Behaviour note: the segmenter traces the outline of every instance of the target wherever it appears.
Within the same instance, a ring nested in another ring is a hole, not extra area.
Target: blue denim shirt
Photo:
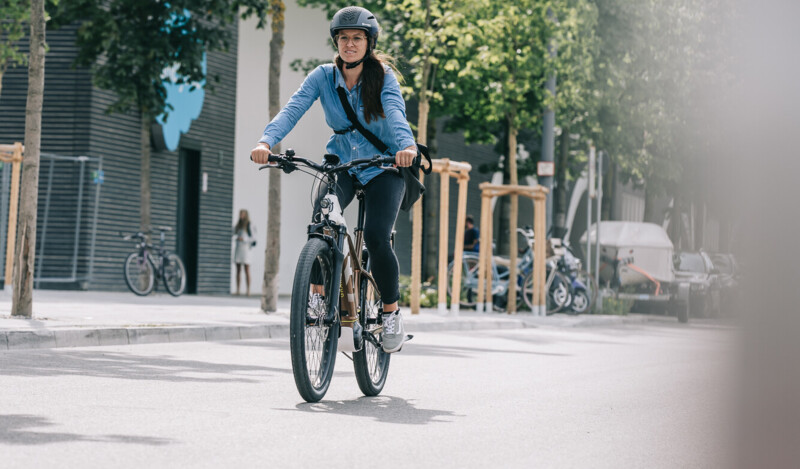
[[[361,82],[348,91],[341,71],[333,64],[326,64],[318,67],[308,75],[302,84],[279,113],[266,127],[260,142],[266,143],[272,147],[283,139],[293,128],[318,97],[321,102],[327,123],[333,130],[344,130],[352,126],[342,106],[336,90],[338,85],[344,88],[351,106],[355,111],[361,124],[387,145],[392,153],[416,144],[406,117],[405,106],[397,79],[391,70],[387,66],[381,96],[381,100],[385,116],[367,123],[364,117],[364,108],[361,96]],[[368,158],[380,153],[362,134],[355,129],[344,134],[332,134],[326,146],[327,152],[338,155],[343,163],[360,158]],[[351,171],[363,185],[382,172],[381,168],[372,167],[364,169],[353,169]]]

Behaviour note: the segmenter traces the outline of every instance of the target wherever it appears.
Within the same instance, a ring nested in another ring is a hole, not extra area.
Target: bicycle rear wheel
[[[461,282],[460,305],[471,307],[475,306],[477,299],[477,286],[479,261],[476,256],[466,255],[462,258],[462,273]],[[449,264],[447,282],[447,291],[451,298],[451,303],[453,300],[452,284],[454,261]]]
[[[388,372],[391,355],[384,352],[381,347],[377,347],[369,340],[365,340],[363,348],[359,351],[354,353],[353,358],[355,373],[358,385],[363,394],[367,396],[375,396],[381,392],[385,384]],[[361,276],[360,283],[360,292],[359,299],[360,303],[359,319],[366,333],[373,334],[380,344],[380,333],[375,333],[380,327],[380,314],[383,305],[376,284],[365,276]]]
[[[185,291],[186,283],[186,271],[183,263],[179,256],[173,253],[169,253],[164,260],[163,274],[164,272],[164,284],[167,291],[173,296],[179,296]]]
[[[298,391],[306,402],[318,402],[328,390],[333,373],[335,363],[340,324],[337,316],[330,322],[324,320],[331,301],[338,301],[338,292],[332,292],[333,279],[334,271],[333,256],[327,243],[319,238],[312,238],[305,245],[300,255],[296,269],[292,295],[290,321],[290,345],[293,374]],[[324,295],[321,299],[313,297],[320,292]]]
[[[598,293],[598,285],[596,280],[593,275],[588,272],[584,270],[579,270],[576,274],[576,279],[583,283],[586,288],[589,301],[589,306],[585,309],[591,310],[596,301]]]
[[[124,277],[127,285],[131,291],[137,295],[142,296],[148,295],[153,290],[155,283],[155,271],[152,265],[145,256],[138,252],[134,252],[128,256],[124,264]]]

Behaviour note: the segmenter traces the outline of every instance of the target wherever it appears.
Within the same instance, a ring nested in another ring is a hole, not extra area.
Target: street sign
[[[104,171],[102,170],[92,171],[93,184],[103,184],[104,180]]]
[[[548,161],[539,161],[537,164],[537,175],[541,177],[551,177],[555,175],[554,162]]]

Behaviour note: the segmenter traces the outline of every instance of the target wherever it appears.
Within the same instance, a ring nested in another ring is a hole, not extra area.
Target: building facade
[[[135,247],[119,235],[139,230],[140,210],[140,124],[137,112],[107,114],[106,109],[114,100],[113,93],[93,87],[89,69],[72,67],[77,52],[74,26],[48,32],[42,129],[42,152],[63,157],[90,157],[92,162],[76,172],[57,169],[48,190],[67,195],[48,199],[55,203],[78,191],[88,205],[82,208],[80,217],[66,216],[58,223],[74,225],[69,239],[52,230],[46,250],[38,250],[46,218],[54,231],[62,211],[45,207],[42,186],[48,179],[48,159],[43,158],[40,173],[39,235],[37,250],[52,282],[40,282],[39,287],[73,288],[99,290],[126,290],[122,267],[126,256]],[[175,151],[153,150],[151,159],[152,223],[172,228],[166,237],[166,247],[181,254],[187,266],[187,291],[210,294],[228,292],[231,243],[237,58],[236,51],[237,30],[233,28],[233,52],[216,52],[207,54],[208,74],[220,78],[213,91],[205,93],[200,114],[181,138]],[[6,73],[0,98],[0,142],[10,143],[24,140],[27,67],[16,67]],[[77,278],[68,282],[69,275],[55,269],[69,258],[77,259]],[[79,182],[86,184],[79,192]]]

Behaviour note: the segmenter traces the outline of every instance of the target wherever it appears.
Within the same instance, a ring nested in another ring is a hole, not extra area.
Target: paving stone
[[[241,339],[239,331],[240,328],[235,326],[205,326],[206,341],[218,341],[237,340]]]
[[[99,344],[103,346],[118,345],[128,345],[129,341],[128,330],[124,328],[108,328],[104,329],[97,329]]]
[[[239,327],[240,339],[255,339],[270,338],[271,331],[270,331],[273,326],[269,325],[260,325],[256,326],[247,326]]]
[[[51,348],[56,347],[55,337],[53,331],[47,330],[43,330],[39,331],[7,331],[8,349],[24,349],[47,348]]]
[[[95,346],[100,345],[99,336],[99,331],[96,329],[66,329],[62,330],[55,330],[54,333],[56,347],[72,347]]]
[[[269,338],[280,338],[284,339],[289,338],[289,325],[274,325],[270,327],[270,333]]]
[[[206,341],[205,329],[202,327],[173,327],[168,329],[169,341],[172,342],[191,342]]]
[[[169,342],[169,333],[167,328],[128,328],[128,334],[129,344],[133,345],[136,344],[159,343],[165,343]]]

